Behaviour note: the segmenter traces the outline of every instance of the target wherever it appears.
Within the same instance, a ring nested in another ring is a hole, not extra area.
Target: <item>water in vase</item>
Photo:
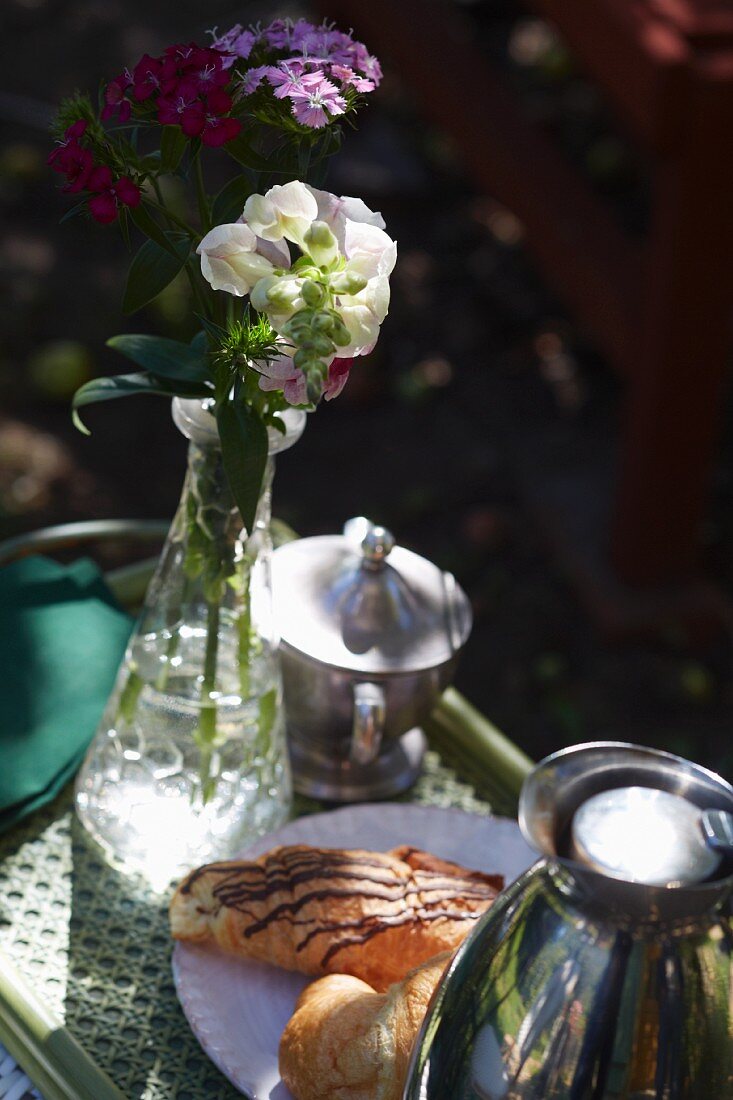
[[[76,804],[80,819],[111,860],[126,869],[140,871],[160,889],[198,864],[234,856],[260,835],[282,824],[288,816],[292,794],[284,724],[278,642],[272,614],[270,510],[273,458],[269,458],[253,532],[247,537],[223,472],[218,437],[211,417],[192,402],[178,402],[173,418],[190,439],[188,471],[181,501],[108,704],[76,782]],[[271,440],[273,453],[283,449],[302,431],[302,416],[292,430]]]

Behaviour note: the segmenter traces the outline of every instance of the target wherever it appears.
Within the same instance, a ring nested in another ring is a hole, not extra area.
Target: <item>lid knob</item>
[[[376,525],[370,525],[361,543],[361,547],[363,555],[363,566],[368,569],[378,570],[384,567],[387,558],[394,547],[395,540],[391,532],[384,527]]]
[[[701,823],[706,843],[712,848],[727,855],[733,855],[733,814],[720,810],[711,809],[704,812],[702,816]]]

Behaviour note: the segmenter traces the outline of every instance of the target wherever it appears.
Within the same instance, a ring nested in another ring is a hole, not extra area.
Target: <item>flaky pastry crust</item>
[[[234,955],[255,958],[310,975],[337,973],[354,975],[381,991],[439,952],[456,948],[491,904],[504,883],[501,877],[474,872],[406,845],[385,853],[362,850],[323,849],[299,845],[274,849],[253,861],[230,861],[206,865],[190,873],[177,888],[170,907],[171,932],[177,940],[215,944]]]
[[[385,993],[376,992],[367,983],[348,975],[329,975],[314,982],[303,991],[281,1038],[279,1054],[279,1068],[282,1079],[297,1100],[401,1100],[413,1044],[433,992],[452,956],[448,951],[414,969],[403,981],[392,985]]]

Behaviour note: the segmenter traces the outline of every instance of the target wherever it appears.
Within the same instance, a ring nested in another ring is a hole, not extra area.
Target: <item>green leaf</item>
[[[60,219],[59,224],[61,224],[81,214],[87,207],[87,200],[86,198],[77,203],[64,213]]]
[[[211,390],[201,383],[189,382],[185,383],[181,382],[174,383],[154,377],[145,372],[94,379],[77,389],[72,402],[72,418],[76,427],[86,435],[91,434],[78,415],[78,409],[89,404],[101,402],[136,394],[156,394],[165,396],[198,397],[210,396]]]
[[[180,240],[163,230],[148,210],[143,202],[136,207],[128,208],[130,218],[144,234],[173,256],[178,256],[178,250],[180,246]]]
[[[252,149],[246,137],[242,134],[224,144],[224,149],[234,160],[246,167],[258,171],[271,171],[274,167],[268,158],[263,157]]]
[[[154,240],[148,240],[142,246],[132,261],[123,299],[123,312],[130,314],[136,312],[163,291],[181,270],[186,262],[190,250],[187,242],[173,241],[173,253],[163,249]]]
[[[161,156],[160,151],[156,150],[138,159],[137,167],[141,172],[152,173],[160,170],[160,164]]]
[[[162,128],[161,145],[161,157],[160,170],[165,173],[172,173],[176,171],[188,144],[188,140],[179,126],[173,125],[167,125]]]
[[[162,337],[140,334],[123,334],[110,338],[107,342],[107,346],[123,355],[139,366],[160,378],[197,383],[202,383],[210,380],[206,358],[200,351],[188,344]]]
[[[212,221],[214,225],[228,224],[235,221],[241,214],[245,202],[252,192],[252,187],[248,179],[242,175],[238,175],[229,181],[215,197],[212,209]]]
[[[204,330],[208,335],[212,343],[217,346],[226,340],[228,334],[226,329],[220,326],[202,315],[198,314],[196,315],[201,323]]]
[[[222,450],[223,465],[233,496],[241,514],[244,526],[248,533],[252,532],[268,454],[268,442],[267,429],[259,416],[252,408],[240,402],[226,401],[217,408],[217,421]]]
[[[204,357],[208,350],[208,343],[206,334],[203,330],[199,330],[192,338],[189,345],[192,350],[202,357]]]

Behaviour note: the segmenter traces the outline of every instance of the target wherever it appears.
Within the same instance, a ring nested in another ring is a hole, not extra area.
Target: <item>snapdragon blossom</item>
[[[239,222],[214,227],[198,245],[203,274],[212,287],[239,297],[248,295],[253,308],[266,315],[293,361],[289,363],[282,357],[261,371],[260,387],[264,389],[282,389],[287,401],[297,405],[315,401],[323,394],[330,398],[342,390],[349,372],[342,364],[373,350],[389,307],[389,277],[396,261],[396,245],[386,233],[382,217],[357,198],[340,197],[295,181],[249,197]],[[295,245],[300,253],[293,260],[289,245]]]

